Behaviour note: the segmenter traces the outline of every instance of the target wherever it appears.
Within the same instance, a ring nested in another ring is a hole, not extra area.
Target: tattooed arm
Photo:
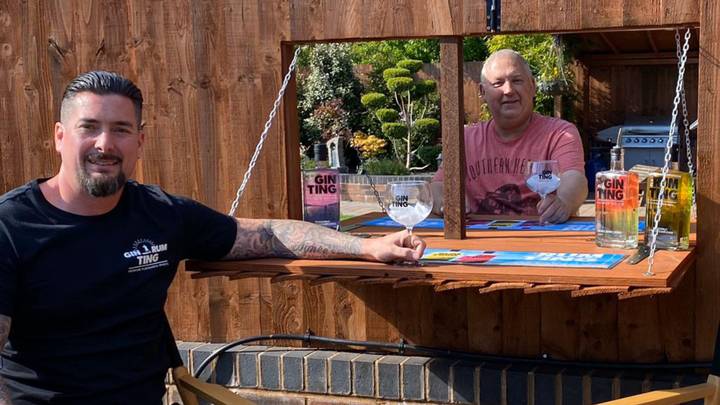
[[[417,260],[421,257],[426,243],[415,236],[409,238],[406,231],[397,232],[380,238],[362,239],[331,230],[308,222],[289,220],[261,220],[236,218],[237,232],[235,243],[225,259],[240,259],[268,257],[332,259],[341,258],[354,258],[385,262],[397,260]]]
[[[9,335],[11,322],[11,318],[0,314],[0,351],[4,347],[7,341]],[[0,376],[0,405],[10,405],[11,403],[10,396],[6,386],[2,378]]]

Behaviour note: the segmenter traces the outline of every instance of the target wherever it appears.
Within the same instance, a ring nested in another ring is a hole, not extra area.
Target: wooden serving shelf
[[[432,286],[438,292],[461,288],[474,288],[483,293],[519,288],[528,294],[567,290],[574,297],[602,294],[617,294],[620,299],[667,293],[671,292],[695,261],[694,239],[689,251],[657,250],[655,257],[653,276],[645,276],[648,265],[647,259],[636,265],[629,265],[626,258],[612,269],[594,269],[543,267],[480,266],[448,264],[427,264],[421,267],[403,266],[352,260],[260,259],[236,261],[187,261],[186,268],[196,278],[224,276],[234,279],[253,277],[269,277],[274,282],[298,279],[309,280],[311,284],[340,281],[367,284],[391,284],[397,288],[422,285]],[[569,253],[620,253],[629,257],[635,250],[600,248],[594,244],[594,233],[581,231],[538,231],[468,230],[466,240],[444,240],[442,230],[418,228],[415,232],[426,240],[429,248],[519,251],[535,251]],[[354,218],[343,224],[345,228],[352,227],[351,233],[372,237],[387,234],[395,229],[382,227],[353,226],[379,216],[378,212]],[[592,220],[589,218],[577,218],[573,220]]]

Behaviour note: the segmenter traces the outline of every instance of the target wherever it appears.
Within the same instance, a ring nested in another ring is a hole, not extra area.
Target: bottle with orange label
[[[626,248],[628,249],[638,247],[638,229],[639,183],[638,174],[623,170],[623,149],[617,145],[611,149],[610,154],[611,158],[610,169],[596,174],[595,202],[596,216],[596,245],[603,247]]]

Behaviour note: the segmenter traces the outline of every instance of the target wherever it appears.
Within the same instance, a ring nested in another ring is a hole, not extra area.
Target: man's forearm
[[[363,240],[355,237],[337,232],[321,226],[302,221],[288,220],[270,220],[236,219],[238,229],[235,244],[225,259],[242,259],[264,257],[311,258],[325,259],[338,258],[362,258],[366,256],[363,251]]]
[[[584,202],[588,194],[587,181],[584,174],[574,169],[563,174],[561,180],[561,184],[557,194],[565,203],[571,211],[569,215],[574,215],[578,209]]]
[[[0,350],[3,349],[7,341],[10,332],[11,318],[0,314]],[[0,377],[0,405],[10,405],[11,401],[9,392],[2,377]]]

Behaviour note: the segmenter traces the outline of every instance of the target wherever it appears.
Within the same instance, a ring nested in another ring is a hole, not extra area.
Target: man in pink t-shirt
[[[535,83],[527,62],[513,50],[501,50],[493,54],[485,61],[482,72],[481,93],[493,116],[492,120],[465,127],[466,170],[466,210],[471,213],[528,216],[539,215],[541,221],[554,223],[563,222],[575,213],[587,196],[587,181],[584,175],[584,157],[581,140],[575,126],[563,120],[543,116],[533,112]],[[557,192],[549,195],[542,202],[539,196],[528,188],[525,181],[529,161],[558,160],[561,182]],[[441,167],[433,178],[433,188],[437,208],[442,207],[442,182],[444,173]]]

